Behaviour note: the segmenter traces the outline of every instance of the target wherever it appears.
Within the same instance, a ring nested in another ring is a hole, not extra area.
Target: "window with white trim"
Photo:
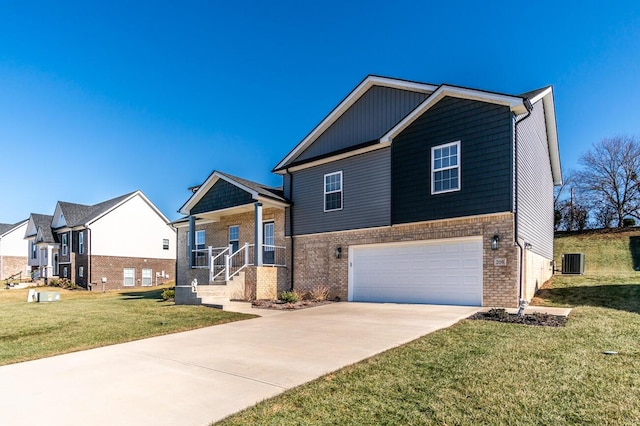
[[[68,267],[66,266],[64,267],[63,268],[63,278],[67,278],[68,276]]]
[[[78,277],[83,278],[84,274],[84,268],[83,266],[79,266],[78,271]]]
[[[37,259],[37,246],[35,243],[35,241],[30,241],[31,249],[31,258],[33,259]]]
[[[431,164],[432,168],[431,181],[431,193],[434,194],[456,191],[460,190],[460,141],[441,145],[431,148],[431,155],[432,159]]]
[[[232,225],[234,226],[229,226],[229,244],[233,247],[232,249],[234,253],[239,249],[239,225]]]
[[[206,237],[205,230],[199,230],[195,232],[195,243],[196,257],[202,257],[206,256],[207,253],[204,251],[206,247],[206,242],[205,244]]]
[[[152,269],[142,269],[142,286],[151,286],[152,284]]]
[[[68,249],[68,234],[64,233],[66,234],[62,234],[61,239],[62,251],[62,255],[65,256],[67,255]]]
[[[123,285],[126,286],[135,286],[135,268],[124,268],[123,275]]]
[[[163,242],[163,250],[169,250],[169,239],[164,239],[162,240]]]
[[[84,234],[83,232],[79,232],[78,235],[78,246],[79,254],[84,254]]]
[[[342,171],[331,173],[324,175],[324,212],[330,211],[341,210],[343,205],[342,178]]]

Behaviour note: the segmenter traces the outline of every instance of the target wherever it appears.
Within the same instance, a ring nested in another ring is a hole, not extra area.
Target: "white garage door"
[[[349,247],[349,301],[443,304],[482,306],[482,237],[467,238],[355,246]]]

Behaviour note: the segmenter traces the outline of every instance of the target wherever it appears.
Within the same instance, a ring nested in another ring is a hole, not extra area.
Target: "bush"
[[[48,281],[48,286],[55,287],[63,288],[64,289],[73,290],[78,288],[77,284],[72,282],[67,278],[57,279],[59,278],[53,278]]]
[[[635,226],[636,222],[634,218],[624,218],[623,221],[623,226],[626,227],[631,227]]]
[[[279,299],[284,302],[287,303],[296,303],[299,299],[298,294],[295,292],[289,291],[285,291],[280,294],[280,295]]]
[[[165,302],[166,301],[171,300],[175,298],[175,287],[171,287],[173,288],[168,288],[164,290],[163,291],[161,295],[161,296]]]
[[[309,293],[311,300],[316,301],[324,301],[328,300],[329,296],[329,288],[323,285],[318,285],[314,287],[313,287],[311,291]]]

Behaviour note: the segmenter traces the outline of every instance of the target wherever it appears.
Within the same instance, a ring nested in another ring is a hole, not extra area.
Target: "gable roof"
[[[25,238],[32,237],[36,237],[36,242],[51,243],[55,243],[56,241],[52,231],[51,224],[54,216],[48,215],[31,213],[29,223],[25,234]]]
[[[373,75],[369,75],[354,89],[293,149],[286,156],[279,164],[274,167],[273,171],[276,172],[283,169],[308,147],[325,131],[333,124],[373,86],[380,86],[423,93],[428,94],[437,89],[437,86],[429,84],[422,83]]]
[[[538,89],[518,95],[512,95],[445,84],[437,86],[377,76],[368,76],[318,125],[271,171],[282,174],[290,167],[300,168],[314,165],[385,147],[391,144],[394,137],[405,129],[426,111],[446,96],[473,100],[507,106],[516,115],[524,114],[528,112],[532,104],[542,100],[544,106],[551,165],[554,184],[559,185],[562,181],[553,95],[553,91],[551,86]],[[372,87],[379,85],[400,88],[407,90],[420,90],[429,94],[425,99],[397,123],[386,131],[379,139],[354,145],[346,149],[334,151],[317,157],[296,161],[305,150],[319,138],[322,133],[326,130]]]
[[[0,237],[1,237],[9,233],[23,225],[27,222],[28,222],[28,218],[19,222],[12,224],[0,224]]]
[[[198,188],[187,201],[178,211],[182,214],[189,215],[190,210],[196,205],[213,186],[217,181],[221,179],[245,191],[251,195],[254,200],[270,202],[280,206],[290,205],[284,196],[283,187],[272,187],[225,173],[214,170],[202,185],[192,188]]]

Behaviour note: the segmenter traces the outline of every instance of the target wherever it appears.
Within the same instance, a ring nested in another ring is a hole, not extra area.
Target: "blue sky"
[[[260,2],[168,1],[46,2],[0,0],[0,223],[12,223],[28,217],[31,212],[52,214],[57,200],[93,204],[140,188],[172,220],[180,216],[176,211],[190,195],[186,188],[200,183],[215,169],[276,186],[281,180],[269,171],[369,73],[436,84],[446,83],[514,94],[553,84],[563,170],[577,167],[578,157],[594,142],[617,135],[640,135],[640,1],[597,2],[514,1],[387,2]]]

